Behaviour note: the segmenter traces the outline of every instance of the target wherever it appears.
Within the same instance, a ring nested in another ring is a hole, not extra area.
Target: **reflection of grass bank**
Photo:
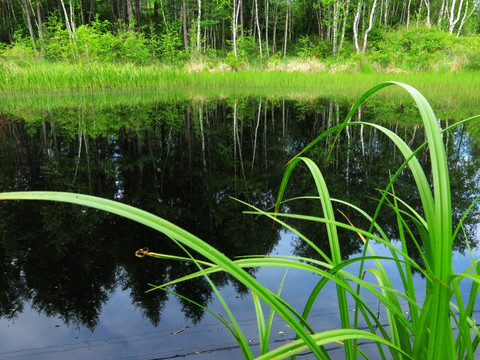
[[[29,111],[37,108],[50,109],[66,106],[108,106],[124,104],[191,99],[197,97],[237,97],[255,96],[271,98],[280,97],[303,100],[324,97],[352,100],[358,97],[369,87],[386,80],[394,80],[412,84],[431,99],[440,116],[447,108],[449,114],[459,118],[478,111],[477,105],[480,92],[480,72],[450,74],[426,73],[384,74],[380,73],[368,74],[297,73],[282,71],[209,72],[192,72],[170,68],[154,66],[114,65],[110,64],[76,65],[65,63],[45,63],[21,67],[11,65],[0,69],[0,105],[1,111],[14,113]],[[386,105],[407,97],[405,94],[394,89],[388,90],[374,96]]]

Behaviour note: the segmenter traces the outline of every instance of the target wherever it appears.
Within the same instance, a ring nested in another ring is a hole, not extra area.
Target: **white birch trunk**
[[[362,2],[360,0],[357,5],[357,10],[355,14],[353,28],[354,38],[354,42],[357,54],[360,53],[360,50],[358,38],[359,37],[358,30],[359,23],[362,6]]]
[[[370,14],[368,27],[365,32],[364,36],[363,47],[363,52],[367,51],[366,50],[367,42],[368,38],[368,34],[371,30],[373,26],[373,21],[374,17],[375,9],[377,5],[377,0],[374,0]]]
[[[266,47],[267,57],[269,57],[269,50],[268,33],[268,28],[269,10],[269,0],[265,0],[265,35]]]
[[[465,10],[464,17],[463,17],[458,30],[456,36],[459,37],[462,29],[465,23],[473,14],[476,10],[479,4],[478,0],[474,2],[472,10],[467,14],[469,3],[469,1],[467,0],[467,2]]]
[[[424,0],[427,10],[427,16],[426,25],[427,27],[431,27],[431,23],[430,16],[431,11],[430,0]]]
[[[462,9],[464,0],[461,0],[461,1],[458,8],[457,15],[455,18],[455,8],[456,0],[453,0],[452,3],[450,11],[449,24],[449,34],[452,35],[454,30],[455,25],[457,24],[460,19]]]
[[[406,25],[407,29],[409,28],[410,16],[410,12],[411,0],[409,0],[407,8],[407,18]]]
[[[445,0],[442,0],[442,3],[439,12],[437,22],[438,25],[441,25],[443,18],[443,17],[445,10]]]
[[[339,53],[343,47],[344,40],[346,28],[346,22],[348,17],[350,4],[350,0],[347,0],[345,6],[345,8],[343,16],[342,31],[339,45],[338,50]]]
[[[289,14],[289,1],[291,0],[286,0],[286,15],[285,26],[284,45],[283,57],[285,60],[286,56],[286,52],[288,36],[288,32]]]
[[[200,50],[201,31],[201,0],[198,0],[198,8],[197,27],[197,36],[196,51],[199,52]]]
[[[336,2],[335,0],[333,13],[332,32],[332,39],[333,51],[333,55],[336,56],[337,50],[337,35],[338,31],[339,9],[340,6],[337,0]]]
[[[258,34],[259,48],[260,58],[262,61],[263,56],[262,55],[262,39],[260,25],[258,13],[258,0],[255,0],[255,10],[256,22]]]

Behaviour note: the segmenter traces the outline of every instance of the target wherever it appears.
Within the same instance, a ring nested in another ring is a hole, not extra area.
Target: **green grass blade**
[[[58,192],[14,192],[12,193],[0,193],[0,200],[43,200],[63,202],[86,206],[106,211],[125,217],[161,232],[197,252],[218,265],[226,272],[233,276],[257,294],[264,301],[276,311],[286,322],[302,339],[319,359],[323,358],[323,353],[307,331],[300,325],[296,319],[284,306],[278,299],[276,295],[258,283],[255,279],[223,254],[198,238],[166,220],[147,212],[134,207],[111,200],[86,195]]]

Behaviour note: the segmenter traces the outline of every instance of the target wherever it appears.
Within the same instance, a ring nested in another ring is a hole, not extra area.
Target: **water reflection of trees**
[[[24,121],[4,114],[0,118],[0,190],[45,190],[76,191],[116,199],[152,212],[172,221],[210,243],[229,256],[269,253],[278,241],[279,234],[266,219],[255,219],[240,212],[246,208],[229,197],[239,198],[261,208],[267,208],[274,203],[284,164],[322,131],[340,122],[349,110],[349,103],[323,99],[296,101],[285,99],[213,99],[198,98],[191,102],[98,108],[69,108],[37,115]],[[0,315],[12,319],[23,310],[23,301],[30,301],[35,309],[49,315],[59,316],[67,323],[78,323],[94,329],[103,304],[118,284],[129,291],[133,302],[154,325],[159,323],[167,296],[164,292],[145,293],[147,283],[162,283],[194,271],[194,265],[149,259],[139,260],[132,255],[137,248],[147,247],[158,252],[181,254],[171,241],[149,229],[95,210],[59,204],[17,202],[0,204],[0,268],[6,275],[0,282]],[[316,147],[308,154],[320,164],[332,195],[355,204],[372,214],[377,203],[369,199],[388,183],[389,170],[394,171],[402,161],[390,141],[370,127],[359,126],[345,130],[332,153],[332,161],[325,162],[332,136]],[[455,137],[453,133],[445,135],[448,147],[456,221],[470,203],[478,189],[476,179],[476,161],[478,150],[461,127]],[[423,131],[410,119],[417,118],[413,109],[401,104],[391,110],[364,106],[357,116],[360,120],[376,120],[378,110],[383,115],[379,121],[404,137],[413,148],[424,142]],[[206,280],[197,280],[194,285],[185,283],[176,286],[175,290],[206,306],[213,293]],[[296,170],[287,191],[290,196],[316,194],[307,171]],[[328,253],[328,243],[321,224],[291,222],[301,231]],[[396,193],[414,206],[418,206],[418,196],[411,189],[412,180],[406,170],[395,184]],[[343,257],[347,257],[359,251],[360,241],[354,233],[341,232]],[[320,215],[319,201],[302,201],[289,204],[291,212]],[[385,210],[379,219],[391,237],[395,239],[394,214]],[[219,288],[231,283],[241,295],[247,290],[221,273],[211,277]],[[188,302],[181,301],[184,312],[194,322],[202,319],[203,311]],[[355,212],[339,206],[356,226],[368,228],[369,224]],[[315,256],[307,246],[298,241],[295,253],[304,256]],[[420,158],[424,165],[429,161],[425,151]],[[467,230],[472,235],[473,220],[468,221]],[[464,243],[457,242],[456,247],[461,249]]]

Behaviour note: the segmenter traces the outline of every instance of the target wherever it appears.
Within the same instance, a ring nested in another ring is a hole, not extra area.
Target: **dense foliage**
[[[214,2],[177,0],[111,0],[104,2],[93,0],[87,3],[82,0],[18,0],[1,0],[0,5],[0,58],[14,60],[16,64],[40,59],[49,61],[66,60],[73,62],[126,62],[140,64],[155,64],[159,62],[170,64],[207,62],[211,65],[236,70],[251,66],[266,66],[272,69],[282,69],[286,57],[297,57],[313,71],[330,70],[332,63],[346,65],[344,70],[352,70],[367,72],[381,69],[426,70],[454,70],[480,67],[479,1],[435,0],[301,0],[289,1],[269,0],[246,2],[242,0],[218,0]],[[318,66],[319,58],[326,66]]]

